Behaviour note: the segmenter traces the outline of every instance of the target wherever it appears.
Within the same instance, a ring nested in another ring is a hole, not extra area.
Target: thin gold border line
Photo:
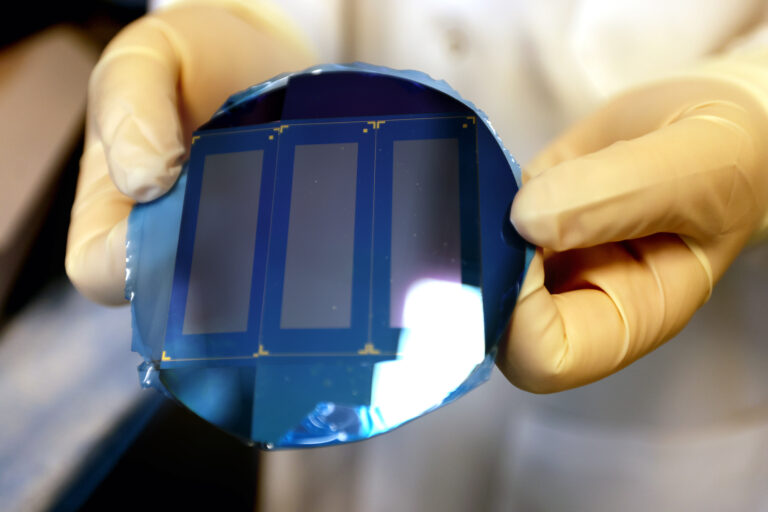
[[[239,360],[250,359],[258,359],[264,357],[350,357],[383,356],[395,356],[399,357],[403,354],[397,353],[382,352],[378,354],[341,353],[271,353],[267,355],[236,356],[201,358],[172,358],[168,356],[163,356],[160,362],[178,362],[201,361]]]
[[[435,117],[401,118],[367,121],[368,120],[321,122],[306,122],[292,123],[279,126],[282,127],[316,125],[354,124],[357,123],[377,123],[373,129],[378,129],[380,125],[378,123],[384,123],[392,121],[401,121],[441,119],[470,119],[475,116],[466,116],[456,115],[458,116]],[[197,133],[196,137],[222,135],[226,135],[234,133],[249,133],[257,131],[274,131],[276,127],[262,128],[239,129],[224,131],[213,131],[206,133],[205,130]]]

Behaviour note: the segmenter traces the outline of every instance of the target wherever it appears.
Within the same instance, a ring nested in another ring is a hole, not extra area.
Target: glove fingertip
[[[109,122],[114,128],[101,136],[110,175],[120,191],[137,201],[144,202],[155,199],[168,191],[175,182],[181,170],[181,162],[185,153],[179,122],[173,109],[169,108],[142,114],[119,109],[109,116],[121,119]]]
[[[145,161],[132,166],[123,165],[119,162],[111,162],[110,173],[115,184],[119,191],[137,201],[143,203],[157,199],[169,191],[176,181],[181,171],[181,164],[169,165],[161,161]]]
[[[560,231],[556,213],[548,205],[546,195],[542,193],[541,189],[536,180],[532,180],[519,191],[515,197],[510,212],[510,221],[521,236],[535,245],[552,249],[559,250],[561,245]]]
[[[181,171],[181,163],[184,153],[184,148],[180,145],[160,151],[153,147],[134,143],[129,138],[122,138],[106,150],[109,172],[117,188],[124,194],[139,202],[146,202],[156,199],[166,193],[173,186]]]
[[[144,170],[134,169],[131,173],[123,186],[117,186],[121,191],[138,202],[143,203],[149,202],[159,198],[168,192],[174,185],[180,173],[181,169],[181,165],[176,165],[158,172],[154,170]]]

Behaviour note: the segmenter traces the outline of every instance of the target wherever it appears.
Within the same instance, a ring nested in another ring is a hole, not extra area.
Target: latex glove
[[[512,383],[532,392],[551,392],[586,384],[616,372],[654,349],[678,333],[711,294],[713,286],[755,232],[765,225],[768,191],[768,57],[755,55],[716,62],[689,74],[630,91],[615,100],[559,138],[526,168],[523,185],[512,206],[511,220],[523,237],[544,249],[538,251],[523,284],[498,364]]]
[[[283,15],[264,1],[241,2],[233,1],[186,2],[141,18],[127,27],[108,44],[90,79],[85,146],[71,219],[65,265],[68,276],[80,292],[92,300],[107,304],[124,303],[126,221],[134,202],[153,200],[168,191],[177,178],[194,129],[206,121],[231,94],[280,73],[308,67],[314,60],[308,45]]]

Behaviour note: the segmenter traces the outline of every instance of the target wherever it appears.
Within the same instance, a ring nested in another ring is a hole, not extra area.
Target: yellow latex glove
[[[768,55],[752,55],[713,62],[693,72],[627,92],[561,136],[532,162],[524,173],[524,183],[512,206],[511,220],[523,237],[544,249],[537,252],[521,290],[498,365],[513,384],[532,392],[552,392],[583,385],[614,373],[661,345],[679,332],[710,295],[712,288],[750,238],[765,227],[768,204]]]
[[[287,19],[266,2],[188,1],[142,18],[125,28],[106,48],[90,79],[85,146],[75,200],[72,211],[65,265],[68,276],[81,293],[95,301],[107,304],[124,303],[126,220],[134,203],[153,200],[168,191],[177,178],[194,129],[206,121],[231,94],[283,72],[306,68],[315,60],[308,45]]]

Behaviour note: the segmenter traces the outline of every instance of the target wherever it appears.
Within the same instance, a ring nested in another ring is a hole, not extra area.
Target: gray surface
[[[392,211],[390,325],[394,327],[403,327],[402,317],[406,296],[413,285],[422,278],[461,283],[460,241],[458,139],[432,139],[395,141],[393,151],[393,206]]]
[[[358,147],[356,143],[296,145],[294,164],[281,319],[281,328],[345,328],[350,326],[354,236],[355,202]]]
[[[232,332],[247,331],[253,263],[258,218],[259,196],[262,172],[263,150],[215,154],[206,156],[199,206],[183,329],[184,334]]]
[[[130,312],[128,308],[108,308],[91,303],[79,295],[68,282],[63,280],[48,288],[43,295],[13,319],[0,333],[0,511],[30,511],[46,509],[62,485],[95,445],[114,425],[117,420],[141,395],[136,368],[141,358],[130,351]]]

